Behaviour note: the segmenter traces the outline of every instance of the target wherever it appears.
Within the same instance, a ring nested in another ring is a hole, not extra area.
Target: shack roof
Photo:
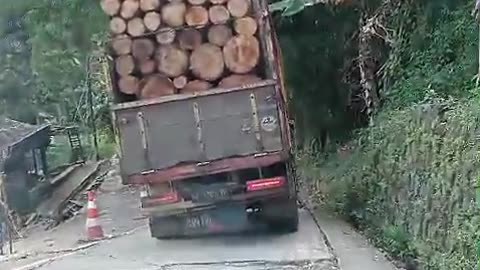
[[[14,146],[38,132],[48,127],[48,125],[41,125],[43,126],[33,125],[17,121],[4,117],[0,117],[0,171],[3,162],[4,162],[8,155],[8,148]]]

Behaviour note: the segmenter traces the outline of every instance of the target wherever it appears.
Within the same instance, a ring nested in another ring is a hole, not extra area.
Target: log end
[[[234,73],[243,74],[250,72],[258,64],[260,57],[260,48],[258,40],[254,36],[240,35],[234,37],[230,39],[224,47],[223,50],[224,57],[227,68]]]
[[[148,99],[175,94],[175,90],[174,86],[172,82],[168,77],[158,74],[154,74],[144,78],[140,84],[141,89],[138,96],[142,99]]]
[[[188,82],[183,89],[180,90],[180,93],[184,94],[188,93],[192,93],[201,92],[209,90],[212,86],[210,83],[202,80],[194,80],[189,82]]]
[[[201,45],[193,51],[190,60],[192,73],[199,78],[209,81],[213,81],[218,79],[223,74],[225,65],[221,49],[219,47],[212,44],[207,43]]]

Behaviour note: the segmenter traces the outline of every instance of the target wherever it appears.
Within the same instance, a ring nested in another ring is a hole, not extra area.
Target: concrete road
[[[394,266],[385,259],[382,254],[372,247],[365,238],[357,233],[347,224],[336,218],[330,218],[323,212],[315,211],[315,218],[322,228],[322,232],[308,211],[300,210],[300,224],[298,232],[290,234],[257,234],[209,237],[177,240],[158,240],[150,237],[146,220],[140,218],[140,207],[138,190],[132,187],[123,186],[117,172],[112,170],[108,175],[97,194],[97,206],[100,212],[100,223],[109,240],[85,244],[82,240],[85,236],[85,209],[74,218],[52,230],[45,231],[41,228],[33,228],[27,233],[28,237],[15,243],[16,254],[5,257],[0,256],[0,269],[19,270],[90,270],[95,269],[136,270],[140,269],[151,270],[269,270],[309,269],[313,270],[359,270],[363,269],[396,270]]]
[[[297,233],[287,234],[221,236],[209,238],[205,238],[174,240],[157,240],[150,237],[147,226],[143,226],[132,234],[102,242],[97,245],[82,251],[53,256],[40,268],[47,270],[62,270],[66,269],[79,270],[91,270],[93,265],[96,269],[114,269],[119,270],[126,269],[194,269],[198,270],[209,269],[219,270],[230,269],[256,270],[263,269],[303,269],[336,270],[334,258],[324,242],[323,237],[312,218],[307,212],[301,211],[300,229]]]

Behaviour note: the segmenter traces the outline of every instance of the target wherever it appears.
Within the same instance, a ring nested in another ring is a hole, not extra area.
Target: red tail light
[[[280,187],[284,185],[286,181],[284,176],[280,176],[278,177],[262,179],[247,181],[246,183],[247,191],[255,191],[267,189]]]
[[[142,200],[144,207],[146,207],[163,204],[168,204],[175,203],[181,200],[177,192],[168,192],[161,195],[151,198],[146,198],[142,199]]]

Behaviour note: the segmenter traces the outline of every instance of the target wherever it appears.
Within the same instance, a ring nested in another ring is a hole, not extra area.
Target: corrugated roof
[[[0,117],[0,149],[4,149],[12,145],[35,132],[41,127],[32,125],[7,118],[3,117]]]
[[[5,160],[9,155],[8,148],[20,142],[26,138],[45,128],[47,126],[42,126],[32,125],[25,123],[17,121],[4,117],[0,116],[0,171],[2,170],[3,164]]]

